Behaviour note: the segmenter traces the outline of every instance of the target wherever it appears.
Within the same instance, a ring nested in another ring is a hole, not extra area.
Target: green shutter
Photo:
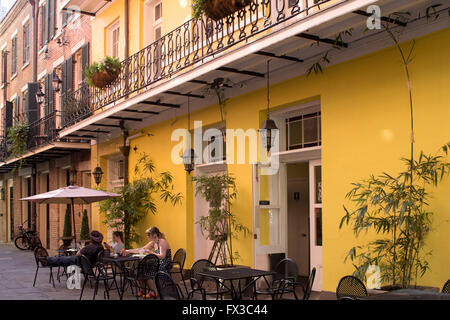
[[[85,68],[89,65],[89,42],[82,47],[82,78],[84,81],[85,77],[84,72]]]
[[[39,82],[30,82],[32,83],[28,83],[28,87],[25,100],[24,107],[24,112],[26,121],[30,124],[31,124],[38,120],[39,118],[39,107],[36,98],[36,94],[38,90],[40,85]]]
[[[55,26],[56,28],[55,21],[55,0],[48,0],[49,4],[49,8],[48,6],[49,12],[49,20],[47,20],[49,24],[48,31],[48,40],[52,39],[55,34]]]

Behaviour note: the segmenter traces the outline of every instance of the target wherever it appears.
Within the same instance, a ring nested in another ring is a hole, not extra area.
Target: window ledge
[[[16,72],[11,76],[10,81],[14,80],[17,76],[17,72]]]
[[[22,67],[21,70],[24,70],[30,63],[28,60]]]
[[[39,50],[38,55],[40,55],[45,52],[46,48],[47,50],[47,45],[45,45]]]

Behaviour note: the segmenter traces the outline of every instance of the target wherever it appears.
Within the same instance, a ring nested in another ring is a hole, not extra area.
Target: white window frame
[[[107,38],[107,50],[106,55],[110,56],[114,56],[119,59],[120,55],[121,46],[120,39],[120,20],[117,20],[111,25],[107,28],[106,36]],[[113,53],[114,47],[113,39],[114,31],[115,31],[118,30],[117,52],[117,53],[116,57]]]

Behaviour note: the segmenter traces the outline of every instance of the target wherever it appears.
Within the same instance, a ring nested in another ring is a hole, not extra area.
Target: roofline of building
[[[3,18],[0,23],[0,38],[5,33],[12,24],[13,21],[16,20],[19,15],[27,5],[32,5],[27,1],[29,0],[17,0],[9,10]]]

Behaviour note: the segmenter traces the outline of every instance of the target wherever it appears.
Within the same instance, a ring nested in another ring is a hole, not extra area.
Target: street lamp
[[[194,151],[191,147],[191,149],[186,149],[184,152],[182,157],[183,159],[185,170],[189,175],[194,169],[196,156]]]
[[[194,169],[196,156],[194,151],[191,147],[190,149],[186,149],[183,154],[182,157],[184,164],[185,170],[189,175]],[[190,100],[188,95],[188,132],[188,136],[190,140]]]
[[[100,166],[99,165],[99,133],[97,133],[97,151],[97,167],[95,168],[94,169],[92,173],[94,177],[94,180],[98,187],[101,182],[103,173],[103,172]]]
[[[269,152],[272,147],[275,143],[276,133],[278,129],[276,125],[274,120],[270,119],[270,109],[269,111],[270,103],[270,77],[269,68],[270,58],[267,62],[267,118],[262,124],[259,130],[260,134],[263,139],[264,146],[267,150]]]
[[[42,91],[42,89],[40,85],[39,88],[37,92],[36,93],[36,100],[39,105],[42,105],[40,104],[44,103],[45,99],[45,95]]]
[[[54,74],[53,72],[53,79],[52,79],[54,91],[57,92],[59,92],[61,87],[62,81],[55,72]]]
[[[102,169],[100,168],[102,167],[97,167],[93,170],[93,174],[95,182],[97,185],[98,186],[101,182],[102,177],[103,173]]]

